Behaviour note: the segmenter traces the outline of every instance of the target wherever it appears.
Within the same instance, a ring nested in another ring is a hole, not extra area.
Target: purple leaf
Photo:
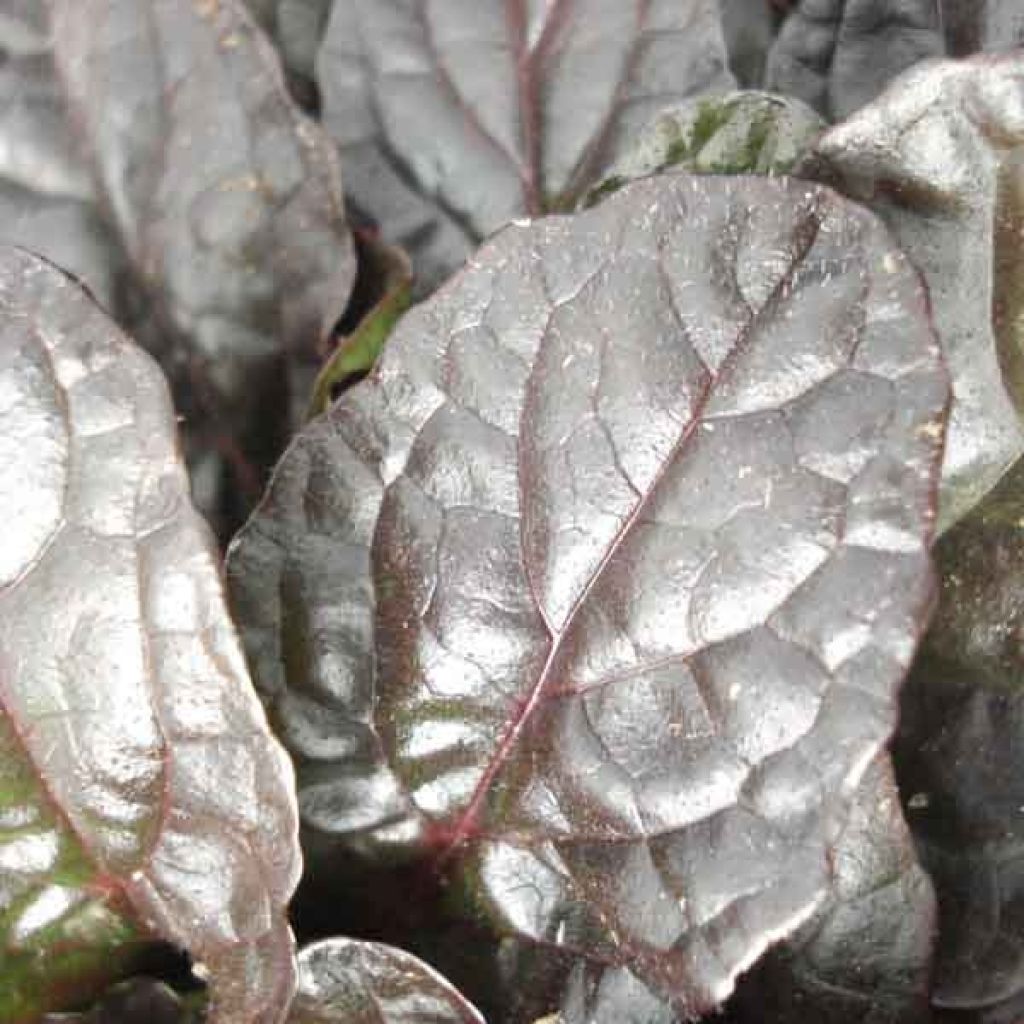
[[[936,924],[935,894],[930,879],[917,861],[912,838],[903,816],[888,752],[878,755],[859,786],[849,819],[835,844],[833,891],[821,909],[791,940],[765,957],[752,976],[740,983],[735,1008],[721,1024],[798,1024],[812,1019],[816,1024],[846,1024],[854,1020],[869,1024],[910,1024],[929,1020],[928,998]]]
[[[305,947],[299,956],[299,990],[288,1019],[290,1024],[485,1024],[481,1015],[453,986],[429,966],[403,950],[377,943],[334,937]]]
[[[302,433],[279,465],[267,497],[230,552],[231,594],[256,679],[299,766],[301,814],[311,835],[375,856],[419,856],[450,881],[478,925],[629,976],[688,1014],[707,1010],[729,995],[735,976],[812,914],[829,892],[827,860],[854,786],[893,726],[893,699],[930,607],[929,543],[947,386],[918,278],[873,217],[821,188],[772,179],[677,176],[635,183],[587,213],[508,228],[476,256],[465,273],[402,320],[373,372]]]
[[[203,445],[226,455],[234,469],[233,496],[260,491],[261,478],[283,446],[289,429],[289,399],[300,414],[327,337],[346,306],[355,268],[334,149],[318,127],[299,112],[288,95],[275,53],[239,0],[53,0],[57,63],[93,159],[100,191],[132,261],[152,293],[167,348],[161,355],[190,428],[204,430]]]
[[[176,451],[175,420],[161,373],[66,276],[34,256],[7,247],[0,254],[0,316],[4,338],[0,377],[0,500],[6,532],[0,563],[0,937],[5,956],[0,1018],[19,1023],[110,973],[125,942],[161,937],[189,951],[210,977],[214,1022],[277,1022],[292,991],[292,948],[284,911],[300,871],[292,772],[248,683],[236,635],[224,608],[216,555],[202,520],[188,503],[188,483]]]
[[[1024,665],[1020,640],[1024,630],[1024,545],[1020,530],[1024,473],[1020,463],[989,497],[944,536],[935,549],[942,572],[941,601],[922,654],[907,683],[894,753],[908,814],[926,866],[936,879],[942,928],[934,991],[935,1005],[952,1010],[986,1012],[978,1019],[1016,1021],[1024,1001]]]
[[[733,88],[715,0],[565,0],[539,5],[516,0],[463,0],[440,4],[410,4],[401,0],[335,0],[318,66],[326,123],[342,149],[349,192],[357,209],[379,222],[386,238],[410,250],[420,283],[433,287],[462,263],[480,239],[516,217],[569,208],[599,180],[624,143],[665,104],[699,93]]]
[[[935,324],[952,371],[954,398],[943,471],[940,529],[947,528],[982,498],[1024,450],[1024,429],[1017,411],[1024,408],[1024,255],[1020,243],[1024,214],[1018,178],[1024,151],[1024,57],[1019,53],[1008,57],[932,62],[900,77],[874,102],[820,138],[811,161],[797,172],[824,180],[874,209],[889,225],[903,249],[923,272],[929,291]]]
[[[923,59],[945,55],[945,45],[937,0],[797,0],[781,28],[766,61],[764,88],[800,98],[831,121],[840,120],[877,96],[891,79]]]

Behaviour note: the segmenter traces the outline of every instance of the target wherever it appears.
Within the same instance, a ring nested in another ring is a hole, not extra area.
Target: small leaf
[[[748,91],[693,101],[662,111],[654,122],[637,135],[632,145],[610,169],[608,178],[588,195],[586,203],[590,204],[631,181],[676,167],[698,173],[733,173],[783,174],[788,172],[827,126],[815,112],[799,101],[762,92]]]
[[[940,529],[948,527],[982,498],[1024,450],[1024,431],[1018,413],[1024,403],[1024,261],[1019,235],[1024,227],[1024,190],[1019,179],[1024,151],[1024,56],[933,62],[901,77],[876,101],[820,138],[811,161],[797,171],[834,185],[873,208],[889,225],[901,246],[921,270],[928,285],[935,322],[952,373],[954,401],[943,469]]]
[[[476,255],[465,273],[404,317],[371,374],[302,432],[278,467],[267,495],[228,556],[232,598],[256,680],[297,763],[306,833],[373,859],[412,858],[442,878],[464,921],[501,939],[504,964],[517,948],[541,950],[542,972],[566,962],[593,983],[647,990],[682,1016],[707,1011],[728,996],[737,975],[814,913],[829,892],[828,861],[858,779],[893,727],[894,697],[932,603],[928,550],[948,386],[918,278],[876,218],[826,191],[790,179],[669,176],[636,183],[588,212],[506,229]],[[543,979],[519,974],[513,984],[536,993]]]
[[[485,1024],[481,1015],[455,988],[433,969],[407,952],[382,944],[334,937],[308,946],[299,954],[298,993],[288,1018],[289,1024]]]
[[[349,192],[357,209],[378,222],[385,238],[410,251],[420,285],[429,291],[459,266],[482,238],[513,219],[571,207],[603,176],[631,135],[671,100],[732,87],[716,0],[563,0],[555,4],[525,4],[518,0],[474,0],[470,3],[410,4],[400,0],[335,0],[318,66],[325,122],[341,148]]]
[[[922,60],[946,54],[938,0],[797,0],[785,19],[767,59],[764,85],[766,89],[800,98],[831,121],[841,120],[875,98],[893,78]]]
[[[0,501],[6,528],[0,563],[0,941],[0,1019],[17,1024],[87,993],[117,970],[124,945],[161,937],[187,950],[210,974],[214,1022],[276,1023],[292,991],[292,950],[285,910],[299,873],[292,772],[249,686],[233,627],[224,609],[217,559],[205,526],[188,502],[188,483],[177,455],[174,414],[160,372],[66,276],[36,257],[8,247],[0,251],[0,320],[5,344],[0,376]]]
[[[341,337],[334,352],[322,368],[315,381],[307,418],[312,418],[324,412],[345,386],[354,382],[369,372],[379,355],[387,338],[412,302],[413,274],[411,264],[405,252],[367,233],[356,238],[361,257],[360,273],[353,295],[353,307],[362,299],[370,304],[352,332]],[[360,283],[366,280],[372,299],[361,294]]]

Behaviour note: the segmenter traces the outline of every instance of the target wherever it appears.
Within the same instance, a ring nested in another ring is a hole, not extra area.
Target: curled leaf
[[[421,285],[433,288],[458,267],[482,238],[516,217],[572,207],[598,181],[633,133],[670,101],[732,87],[716,0],[624,0],[611,4],[597,0],[564,0],[556,4],[525,4],[518,0],[482,0],[437,4],[409,4],[401,0],[335,0],[318,66],[325,122],[339,144],[346,169],[346,183],[356,208],[379,223],[385,238],[409,250]]]
[[[332,938],[315,943],[300,951],[298,967],[298,993],[288,1018],[289,1024],[485,1024],[481,1015],[455,988],[433,969],[407,952],[387,945],[342,938]]]
[[[948,385],[918,279],[876,218],[825,190],[787,179],[676,176],[638,182],[586,213],[507,228],[476,256],[464,274],[403,318],[371,375],[302,432],[277,468],[270,490],[229,555],[231,595],[256,680],[298,765],[301,813],[308,832],[376,858],[402,853],[441,875],[473,926],[572,966],[600,988],[606,975],[667,1000],[681,1016],[706,1011],[728,996],[737,975],[814,913],[829,891],[828,859],[858,779],[893,727],[894,697],[931,604],[928,553]]]
[[[822,136],[802,173],[830,182],[879,213],[927,280],[936,327],[952,372],[954,400],[943,468],[940,528],[945,529],[981,499],[1024,450],[1024,430],[1018,412],[1024,401],[1024,266],[1020,238],[1024,220],[1024,57],[1018,55],[931,63],[906,73],[873,103]]]
[[[213,1022],[278,1022],[291,993],[292,953],[285,908],[298,879],[299,859],[291,769],[250,689],[234,630],[223,604],[216,554],[204,524],[188,502],[188,484],[176,450],[174,415],[162,376],[69,278],[34,256],[7,247],[0,252],[0,319],[4,340],[0,377],[0,498],[7,527],[0,568],[0,940],[4,953],[0,1019],[11,1022],[31,1021],[40,1010],[87,991],[111,973],[125,944],[160,937],[188,951],[210,976]]]

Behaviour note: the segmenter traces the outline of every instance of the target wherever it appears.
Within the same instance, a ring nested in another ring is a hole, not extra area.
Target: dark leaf
[[[629,137],[666,104],[694,94],[731,88],[716,0],[566,0],[540,5],[514,0],[469,0],[440,4],[410,4],[401,0],[335,0],[318,68],[326,122],[342,149],[349,192],[357,209],[379,222],[385,237],[410,251],[421,287],[432,288],[463,262],[481,238],[511,220],[555,208],[568,209],[599,180]]]
[[[762,85],[766,59],[778,29],[779,9],[771,0],[720,0],[720,8],[730,67],[740,86],[745,89],[756,89]]]
[[[1018,0],[942,0],[942,10],[947,41],[952,54],[959,56],[982,52],[993,52],[1009,50],[1024,44],[1024,8]]]
[[[211,1022],[277,1022],[289,997],[292,979],[291,941],[284,910],[300,869],[291,770],[248,683],[237,639],[223,605],[216,555],[203,522],[189,504],[187,479],[177,456],[174,417],[162,375],[148,357],[130,344],[74,283],[50,265],[18,249],[0,253],[0,322],[4,339],[0,378],[0,493],[6,533],[0,561],[0,862],[0,1020],[19,1023],[82,994],[118,968],[124,945],[159,936],[189,951],[210,977],[214,1006]]]
[[[826,127],[825,122],[812,110],[800,101],[757,91],[743,91],[709,99],[694,100],[662,111],[656,119],[636,136],[632,144],[612,166],[605,181],[591,191],[585,202],[589,205],[628,182],[675,167],[699,173],[740,173],[781,174],[789,172]]]
[[[337,164],[331,144],[289,99],[274,52],[238,0],[54,0],[57,62],[93,156],[102,194],[135,266],[151,291],[170,349],[162,354],[188,427],[203,434],[198,449],[218,451],[235,469],[231,495],[244,509],[243,492],[254,490],[288,436],[290,403],[301,416],[325,339],[344,310],[355,273],[351,240],[345,221]]]
[[[72,142],[67,119],[64,99],[54,70],[47,5],[39,0],[0,0],[0,177],[34,190],[86,199],[93,193],[88,169]]]
[[[1024,225],[1024,188],[1021,177],[1024,155],[1024,56],[936,62],[908,72],[871,105],[821,137],[812,162],[799,172],[833,183],[880,214],[926,278],[936,326],[953,376],[954,401],[944,463],[940,528],[946,528],[979,500],[1024,450],[1024,431],[1017,410],[1024,405],[1024,253],[1019,241]]]
[[[268,496],[231,551],[233,600],[256,677],[300,772],[300,806],[308,831],[373,856],[417,856],[442,875],[476,927],[575,961],[592,985],[648,987],[684,1014],[706,1010],[729,995],[735,976],[817,910],[829,887],[827,863],[855,784],[893,725],[893,698],[930,606],[929,543],[947,386],[918,279],[875,218],[821,189],[782,179],[672,176],[636,183],[587,213],[508,228],[474,258],[465,274],[404,317],[372,373],[301,434],[277,469]]]
[[[921,658],[907,683],[895,753],[909,820],[939,892],[942,930],[934,999],[941,1008],[993,1011],[997,1020],[999,1003],[1024,1000],[1024,771],[1024,656],[1024,552],[1022,472],[1020,465],[987,500],[943,537],[936,549],[943,578],[940,605]]]
[[[148,978],[138,978],[115,986],[90,1010],[78,1013],[49,1014],[43,1018],[42,1024],[200,1024],[200,1015],[167,986]]]
[[[12,183],[0,180],[0,241],[26,248],[43,256],[80,280],[106,309],[114,310],[127,270],[123,252],[93,204],[75,198],[35,192]]]
[[[789,12],[768,55],[764,83],[766,89],[799,97],[831,121],[840,120],[876,97],[894,77],[923,59],[944,55],[945,45],[937,0],[798,0]]]
[[[485,1024],[481,1015],[455,988],[433,969],[407,952],[382,944],[334,937],[305,947],[299,956],[299,990],[288,1019],[289,1024]]]
[[[888,753],[879,755],[860,783],[848,823],[836,843],[834,887],[828,899],[812,920],[777,951],[768,954],[750,977],[740,982],[734,1007],[721,1024],[850,1024],[906,1024],[928,1020],[928,998],[936,917],[933,884],[916,860],[912,838],[903,817]]]

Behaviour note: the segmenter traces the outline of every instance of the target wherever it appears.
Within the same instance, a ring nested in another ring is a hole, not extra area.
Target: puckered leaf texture
[[[215,1022],[276,1022],[284,1011],[293,981],[291,938],[284,912],[300,869],[292,771],[249,684],[235,631],[225,610],[215,551],[203,522],[188,501],[188,482],[176,451],[174,415],[162,376],[68,277],[32,255],[6,247],[0,253],[0,502],[6,532],[0,558],[0,948],[4,949],[0,1020],[16,1023],[88,990],[113,969],[122,946],[146,937],[166,939],[189,951],[210,975]]]
[[[455,988],[433,969],[407,952],[384,944],[334,937],[308,946],[299,954],[298,992],[288,1019],[289,1024],[485,1024],[480,1014]]]
[[[895,695],[932,602],[928,548],[948,386],[919,280],[876,218],[819,187],[787,180],[675,176],[635,183],[588,212],[508,228],[480,251],[463,274],[402,320],[374,371],[301,434],[277,468],[269,493],[228,557],[232,598],[257,683],[298,763],[301,812],[309,833],[373,857],[401,854],[429,864],[476,925],[504,938],[505,963],[516,948],[545,949],[545,964],[583,972],[595,1006],[624,986],[651,992],[686,1017],[725,999],[737,974],[814,912],[830,892],[829,859],[860,777],[893,727]]]
[[[877,96],[894,77],[924,59],[942,56],[946,51],[939,0],[795,0],[766,58],[764,87],[800,98],[831,121],[840,120]]]
[[[335,0],[318,65],[325,121],[341,148],[349,192],[357,209],[379,222],[387,239],[409,249],[422,286],[436,286],[463,262],[481,238],[517,217],[570,208],[600,178],[623,144],[665,104],[699,93],[732,88],[716,0],[566,0],[543,4],[509,0],[450,0],[444,3],[409,3],[404,0]]]
[[[888,223],[902,247],[925,275],[936,325],[952,373],[954,400],[944,463],[940,526],[943,530],[977,503],[1024,450],[1024,431],[1018,411],[1024,408],[1024,252],[1020,243],[1024,222],[1022,163],[1024,159],[1024,51],[1012,55],[929,62],[902,75],[874,102],[821,137],[810,160],[798,171],[829,182],[871,207]]]

